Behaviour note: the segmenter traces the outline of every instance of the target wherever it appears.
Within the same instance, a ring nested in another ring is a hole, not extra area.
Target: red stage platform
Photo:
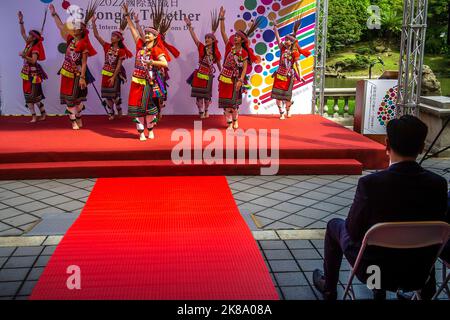
[[[79,131],[72,131],[67,117],[50,117],[47,121],[34,124],[28,123],[30,117],[0,117],[0,179],[82,178],[93,177],[165,176],[188,175],[259,175],[261,167],[266,166],[259,162],[240,164],[219,164],[209,165],[205,163],[176,165],[171,160],[172,151],[179,141],[171,141],[172,132],[177,129],[185,129],[184,133],[192,135],[192,154],[205,148],[211,143],[203,141],[195,146],[194,141],[200,141],[206,130],[219,128],[225,137],[223,116],[213,116],[202,123],[203,132],[194,129],[194,121],[198,121],[198,116],[165,116],[155,131],[156,139],[144,142],[138,141],[135,125],[128,116],[111,122],[104,116],[84,116],[85,128]],[[322,117],[311,115],[300,115],[282,122],[273,116],[240,116],[240,126],[242,130],[255,129],[258,134],[264,129],[269,130],[269,147],[271,130],[279,128],[279,156],[280,160],[278,175],[313,174],[360,174],[363,169],[384,169],[388,164],[384,146]],[[246,144],[247,159],[252,147]]]

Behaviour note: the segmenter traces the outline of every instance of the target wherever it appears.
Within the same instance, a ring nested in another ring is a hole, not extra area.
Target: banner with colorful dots
[[[224,5],[226,10],[226,23],[228,35],[233,34],[238,29],[243,29],[257,17],[262,17],[261,28],[257,31],[251,41],[251,45],[262,60],[261,64],[253,66],[248,75],[251,87],[246,92],[241,110],[241,114],[278,114],[278,109],[270,96],[273,83],[273,74],[278,68],[280,53],[273,29],[274,21],[279,25],[280,34],[282,38],[292,33],[295,20],[301,16],[302,24],[297,35],[301,47],[313,53],[309,58],[301,57],[302,76],[306,81],[302,83],[295,81],[293,113],[310,113],[311,105],[314,56],[315,0],[237,0],[224,2],[219,0],[167,0],[166,7],[173,15],[172,29],[167,36],[168,42],[175,45],[182,53],[180,58],[172,60],[170,67],[169,95],[166,114],[197,114],[197,109],[194,99],[190,97],[190,88],[185,81],[197,66],[198,60],[197,50],[185,26],[184,15],[191,19],[198,37],[202,41],[206,33],[210,32],[210,12]],[[24,105],[20,72],[23,63],[18,54],[24,49],[24,42],[21,36],[17,16],[18,11],[23,11],[26,30],[41,29],[45,10],[49,4],[53,4],[64,22],[69,22],[71,15],[83,14],[90,0],[18,0],[0,2],[1,27],[0,34],[2,41],[8,45],[4,47],[0,56],[0,101],[2,114],[29,114]],[[48,112],[54,114],[62,114],[65,108],[59,104],[59,78],[57,74],[62,64],[65,44],[49,13],[43,33],[47,59],[41,64],[50,77],[44,84],[45,100]],[[120,17],[120,6],[124,0],[99,0],[100,6],[97,12],[97,23],[101,36],[108,42],[112,31],[117,30]],[[91,41],[98,52],[97,56],[89,59],[89,67],[95,78],[97,88],[101,87],[101,73],[104,55],[101,47],[91,33]],[[151,25],[149,5],[153,0],[126,0],[132,10],[139,13],[142,26]],[[87,114],[103,114],[104,110],[91,86],[87,104]],[[217,106],[217,82],[218,74],[215,76],[213,103],[210,109],[212,114],[223,114]],[[125,43],[134,52],[136,47],[127,29]],[[133,58],[124,62],[129,78],[134,64]],[[129,82],[122,87],[125,110],[128,95]],[[220,49],[224,53],[224,45],[220,32],[216,32]]]
[[[272,75],[278,68],[280,53],[273,29],[275,21],[278,25],[281,38],[292,33],[295,21],[301,17],[301,26],[297,36],[301,47],[313,53],[309,58],[301,56],[301,69],[305,83],[295,82],[293,96],[295,113],[308,113],[311,108],[312,89],[314,58],[314,46],[316,0],[305,0],[301,1],[295,0],[245,0],[235,22],[234,29],[242,28],[250,21],[258,17],[263,17],[261,27],[252,41],[256,53],[262,57],[262,64],[254,66],[250,80],[252,87],[248,94],[248,99],[251,103],[251,113],[270,114],[276,112],[276,104],[271,98],[271,92],[274,79]]]

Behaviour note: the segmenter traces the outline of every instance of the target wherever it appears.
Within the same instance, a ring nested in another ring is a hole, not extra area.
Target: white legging
[[[147,129],[150,131],[152,131],[154,127],[155,124],[154,121],[156,119],[156,115],[148,115],[144,117],[139,117],[135,118],[137,127],[137,131],[140,133],[143,133],[145,129],[145,121],[147,124]]]
[[[289,112],[292,105],[292,102],[288,101],[277,100],[277,105],[279,109],[279,111],[281,115],[286,114],[284,113]]]
[[[114,99],[116,100],[110,99],[106,100],[108,107],[110,111],[110,115],[114,115],[114,106],[116,106],[117,111],[121,111],[121,100],[120,98]]]
[[[198,98],[197,97],[196,102],[199,112],[200,116],[201,115],[208,112],[208,109],[211,103],[211,100],[203,98]]]
[[[236,108],[226,108],[224,112],[225,113],[225,117],[228,125],[234,122],[238,121],[239,114],[239,110]]]
[[[40,102],[35,104],[33,103],[27,103],[27,106],[33,116],[35,116],[36,115],[35,106],[37,106],[41,114],[42,115],[46,114],[45,108],[43,104]]]

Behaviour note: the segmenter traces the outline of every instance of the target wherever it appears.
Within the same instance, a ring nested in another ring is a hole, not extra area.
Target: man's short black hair
[[[390,148],[395,152],[401,156],[408,157],[417,157],[423,150],[424,145],[428,132],[428,127],[419,118],[409,115],[404,115],[399,119],[395,119],[390,121],[387,126],[387,135],[389,140]]]

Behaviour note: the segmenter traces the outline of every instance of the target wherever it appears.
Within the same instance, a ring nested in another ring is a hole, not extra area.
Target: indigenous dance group
[[[153,27],[141,27],[137,14],[131,12],[125,3],[119,30],[112,32],[110,42],[105,41],[99,33],[96,24],[96,5],[89,4],[82,21],[74,21],[72,30],[68,30],[57,13],[53,5],[49,5],[49,10],[59,30],[66,40],[67,46],[64,61],[59,73],[61,79],[60,94],[61,104],[66,106],[66,112],[75,131],[83,127],[82,113],[86,108],[84,103],[87,99],[87,86],[95,81],[88,68],[88,59],[97,54],[90,41],[88,25],[91,21],[94,36],[103,48],[105,60],[102,72],[101,99],[111,121],[117,115],[122,116],[121,86],[127,79],[127,74],[123,66],[124,60],[134,56],[124,43],[124,31],[128,26],[136,45],[134,70],[132,74],[128,105],[128,115],[133,118],[141,141],[155,138],[154,128],[161,119],[163,110],[168,96],[169,62],[180,55],[179,51],[165,40],[173,20],[164,12],[164,1],[155,1],[151,8]],[[239,30],[231,36],[226,33],[225,18],[226,11],[221,7],[219,13],[212,12],[212,31],[204,36],[204,43],[200,41],[192,26],[192,22],[186,16],[185,23],[198,50],[199,61],[198,67],[186,81],[192,88],[191,97],[195,98],[200,118],[205,119],[209,117],[209,108],[212,103],[212,91],[214,78],[218,70],[219,108],[224,109],[227,129],[239,129],[238,116],[244,90],[249,88],[247,73],[253,64],[259,64],[261,60],[250,46],[250,40],[260,25],[261,19],[256,19],[247,30]],[[42,84],[48,77],[39,62],[45,60],[42,31],[32,30],[27,35],[24,25],[23,15],[20,11],[18,15],[21,33],[26,43],[24,51],[19,53],[25,62],[21,74],[26,104],[32,115],[32,122],[46,119]],[[295,80],[304,82],[299,64],[301,55],[308,57],[311,52],[301,49],[296,36],[300,24],[300,20],[295,23],[293,34],[288,36],[282,41],[275,23],[274,29],[280,50],[280,62],[277,71],[273,74],[274,80],[272,98],[276,100],[281,120],[291,117],[292,95]],[[226,49],[222,66],[222,55],[218,47],[218,40],[215,33],[219,28]],[[40,119],[36,114],[36,106],[40,111]]]

